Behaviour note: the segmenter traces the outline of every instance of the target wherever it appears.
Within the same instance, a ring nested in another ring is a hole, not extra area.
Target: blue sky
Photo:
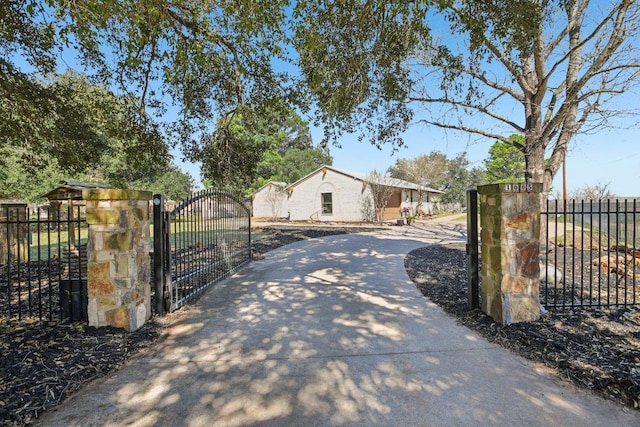
[[[622,197],[640,197],[640,132],[636,118],[620,122],[621,127],[632,127],[627,129],[616,128],[604,129],[593,135],[579,135],[574,138],[567,159],[567,189],[569,193],[586,185],[608,184],[611,192]],[[384,171],[399,158],[412,158],[435,150],[443,152],[450,158],[463,151],[467,151],[467,157],[473,166],[482,166],[483,160],[487,157],[488,149],[494,141],[457,132],[427,129],[419,124],[415,124],[403,135],[407,146],[392,154],[390,146],[380,150],[366,142],[359,142],[356,135],[345,136],[341,141],[342,148],[330,147],[334,167],[361,172]],[[199,165],[178,162],[182,169],[192,175],[198,184],[200,181]],[[553,184],[552,194],[562,191],[562,172],[560,169]],[[312,129],[312,136],[314,143],[320,142],[322,135],[322,129]],[[630,96],[628,101],[636,103],[634,109],[640,109],[640,103],[635,96]],[[178,153],[176,160],[180,157]]]
[[[629,92],[614,100],[610,107],[614,110],[634,111],[634,115],[611,117],[612,123],[616,127],[602,128],[588,135],[580,134],[575,136],[570,144],[566,161],[567,189],[568,195],[584,186],[608,185],[610,192],[620,197],[640,197],[640,93],[637,85],[634,93]],[[435,150],[443,152],[451,159],[464,150],[472,166],[481,166],[488,155],[488,151],[494,140],[460,132],[446,131],[436,128],[428,128],[416,123],[404,135],[406,147],[392,154],[391,147],[384,147],[381,151],[367,142],[359,142],[356,135],[346,135],[340,140],[341,148],[330,147],[334,167],[366,173],[375,170],[383,172],[399,158],[414,158],[422,154],[427,154]],[[501,112],[505,117],[514,116],[517,123],[523,108],[516,104],[507,103]],[[551,191],[551,197],[562,194],[562,170],[558,170]],[[492,125],[475,119],[475,126],[497,134],[509,135],[513,130],[495,129],[485,129]],[[184,170],[190,172],[199,183],[199,169],[197,165],[181,164]],[[315,144],[322,140],[322,128],[314,128],[311,133]],[[426,112],[417,106],[414,121],[426,118],[420,115]],[[433,15],[433,28],[437,30],[443,24]]]
[[[636,115],[620,119],[615,123],[619,128],[601,129],[596,133],[589,135],[577,135],[572,141],[567,158],[567,189],[570,194],[577,189],[598,184],[608,185],[611,192],[622,197],[640,197],[640,145],[638,141],[640,134],[640,92],[624,94],[615,104],[627,110],[635,111]],[[493,141],[488,139],[462,133],[432,128],[427,129],[420,124],[412,125],[404,135],[406,146],[392,155],[390,146],[379,150],[367,142],[359,142],[356,135],[346,135],[340,140],[341,148],[330,146],[334,167],[367,173],[373,170],[384,171],[399,158],[412,158],[435,150],[443,152],[450,158],[465,150],[472,166],[481,166]],[[179,151],[174,151],[175,162],[185,171],[192,175],[196,184],[200,185],[200,169],[198,164],[183,163]],[[552,195],[562,191],[562,171],[559,171],[553,184]],[[322,128],[313,128],[312,135],[314,143],[318,143],[322,137]],[[73,52],[65,51],[65,64],[74,64]],[[416,110],[415,121],[423,119],[424,111]],[[512,112],[520,115],[516,105]]]

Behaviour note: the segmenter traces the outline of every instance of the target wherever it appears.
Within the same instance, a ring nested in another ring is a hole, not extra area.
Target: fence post
[[[479,271],[478,224],[478,192],[474,189],[467,190],[467,243],[466,248],[468,264],[467,267],[468,306],[470,310],[479,309]]]
[[[90,326],[115,326],[131,331],[138,329],[151,317],[150,287],[149,206],[152,192],[118,189],[89,189],[82,192],[83,198],[86,202],[86,217],[89,228],[87,253],[88,257],[88,317]]]
[[[163,194],[153,194],[153,219],[154,229],[153,234],[154,242],[153,263],[154,269],[155,311],[159,316],[165,313],[164,295],[165,285],[165,258],[166,254],[165,247],[164,232],[165,220],[164,216],[165,200]]]
[[[540,316],[539,292],[540,204],[541,183],[509,183],[486,185],[478,187],[481,208],[482,266],[482,310],[495,320],[504,324],[537,320]]]

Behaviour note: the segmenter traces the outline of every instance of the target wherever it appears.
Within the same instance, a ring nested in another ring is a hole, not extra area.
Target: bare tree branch
[[[513,142],[503,135],[482,130],[482,129],[465,126],[461,124],[459,125],[448,124],[436,121],[432,121],[423,119],[417,122],[432,125],[441,128],[461,131],[486,137],[492,139],[496,139],[506,143],[513,146]]]
[[[527,84],[526,80],[519,71],[517,65],[513,63],[509,57],[499,49],[487,35],[483,33],[483,40],[485,45],[497,60],[498,59],[514,78],[525,93],[532,93],[532,88]],[[469,16],[464,14],[461,10],[452,6],[452,10],[460,16],[469,19]]]
[[[412,102],[433,103],[437,103],[466,108],[480,112],[506,124],[514,128],[518,132],[523,132],[523,129],[514,122],[504,117],[497,114],[485,107],[466,102],[458,101],[446,98],[441,98],[435,99],[415,97],[409,97],[408,100]]]

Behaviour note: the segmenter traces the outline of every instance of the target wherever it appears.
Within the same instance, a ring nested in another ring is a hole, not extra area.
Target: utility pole
[[[567,201],[567,192],[566,173],[566,153],[563,159],[562,171],[563,187],[563,200]]]

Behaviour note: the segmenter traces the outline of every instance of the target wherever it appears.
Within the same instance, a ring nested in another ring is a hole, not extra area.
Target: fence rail
[[[52,321],[68,318],[79,320],[86,318],[86,303],[82,304],[86,297],[86,273],[87,269],[86,250],[87,227],[83,206],[58,205],[49,209],[30,209],[25,206],[7,206],[0,208],[0,317],[8,319],[34,319]]]
[[[547,202],[546,211],[542,212],[542,220],[546,225],[543,240],[546,244],[547,251],[543,256],[541,279],[541,302],[545,307],[610,306],[634,305],[640,303],[640,203],[635,199],[591,201],[577,200],[558,201],[552,200]]]

